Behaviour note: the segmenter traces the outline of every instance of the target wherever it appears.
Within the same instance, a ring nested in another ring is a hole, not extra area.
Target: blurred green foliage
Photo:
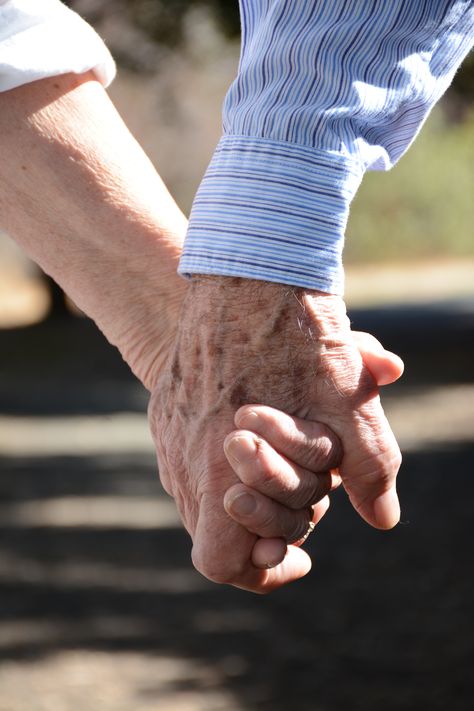
[[[345,253],[345,264],[373,261],[397,261],[417,258],[474,255],[474,112],[458,123],[448,122],[446,113],[439,107],[431,116],[414,145],[393,170],[387,173],[370,172],[366,175],[351,209]]]
[[[472,52],[465,60],[463,64],[455,77],[453,84],[450,90],[460,97],[464,97],[465,100],[472,105],[474,94],[474,52]]]

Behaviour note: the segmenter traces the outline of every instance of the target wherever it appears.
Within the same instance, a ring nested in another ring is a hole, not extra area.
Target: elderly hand
[[[337,297],[270,283],[224,277],[200,277],[193,279],[185,299],[174,350],[166,371],[159,377],[150,402],[150,421],[156,444],[161,478],[166,490],[175,498],[184,523],[193,539],[193,561],[198,570],[211,579],[263,592],[300,576],[302,570],[259,570],[251,562],[252,549],[257,540],[256,534],[248,532],[230,518],[224,508],[224,494],[238,479],[222,453],[224,440],[232,429],[235,411],[244,404],[259,402],[284,411],[301,419],[322,422],[340,438],[344,454],[340,467],[341,478],[354,506],[369,523],[387,529],[398,521],[399,511],[395,488],[395,478],[400,462],[399,450],[381,408],[375,379],[364,363],[346,317],[343,302]],[[334,442],[324,468],[333,467]],[[253,429],[255,424],[240,421],[238,426]]]
[[[319,522],[322,505],[327,510],[329,499],[325,494],[340,485],[341,479],[336,469],[323,471],[328,462],[327,455],[334,447],[326,428],[319,424],[293,417],[267,406],[249,405],[239,409],[234,418],[235,426],[244,428],[230,433],[224,443],[227,458],[241,482],[231,487],[226,493],[224,501],[225,509],[234,520],[261,537],[256,543],[252,552],[252,562],[257,567],[267,568],[282,562],[288,553],[287,542],[299,546],[298,533],[308,529],[309,510],[315,502],[319,502],[315,515]],[[397,380],[403,372],[403,363],[399,357],[383,348],[382,344],[369,333],[352,332],[364,362],[378,386],[387,385]]]

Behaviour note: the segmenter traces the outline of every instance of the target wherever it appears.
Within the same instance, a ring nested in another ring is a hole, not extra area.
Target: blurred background
[[[7,235],[0,235],[0,711],[224,711],[332,711],[422,708],[460,710],[473,708],[472,544],[474,395],[474,107],[474,60],[468,60],[410,152],[390,174],[368,174],[351,211],[345,255],[348,303],[354,327],[371,331],[406,360],[406,376],[384,395],[384,405],[405,454],[400,479],[403,523],[387,534],[368,529],[349,508],[342,491],[333,497],[332,510],[307,545],[314,559],[314,570],[302,581],[265,599],[210,584],[191,569],[189,540],[180,526],[172,501],[161,491],[145,416],[146,394],[90,321],[72,313],[61,292],[22,255]],[[111,97],[185,211],[189,211],[192,198],[220,134],[220,106],[235,73],[239,54],[239,12],[235,0],[77,0],[70,2],[105,38],[119,64],[119,75],[110,89]]]

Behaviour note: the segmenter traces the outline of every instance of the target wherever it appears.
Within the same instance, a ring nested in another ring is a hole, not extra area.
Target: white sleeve
[[[116,71],[114,60],[99,35],[78,15],[69,9],[58,0],[0,0],[0,91],[4,91],[36,80],[67,73],[81,74],[92,69],[97,78],[104,86],[108,86],[113,79]]]

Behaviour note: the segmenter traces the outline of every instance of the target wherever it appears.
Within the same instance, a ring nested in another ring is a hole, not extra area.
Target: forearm
[[[0,95],[0,227],[12,236],[44,270],[54,278],[86,313],[93,318],[109,340],[118,347],[135,372],[149,388],[153,385],[157,344],[171,336],[185,287],[184,283],[175,273],[187,222],[151,164],[120,118],[100,84],[90,75],[64,75],[28,84]]]

